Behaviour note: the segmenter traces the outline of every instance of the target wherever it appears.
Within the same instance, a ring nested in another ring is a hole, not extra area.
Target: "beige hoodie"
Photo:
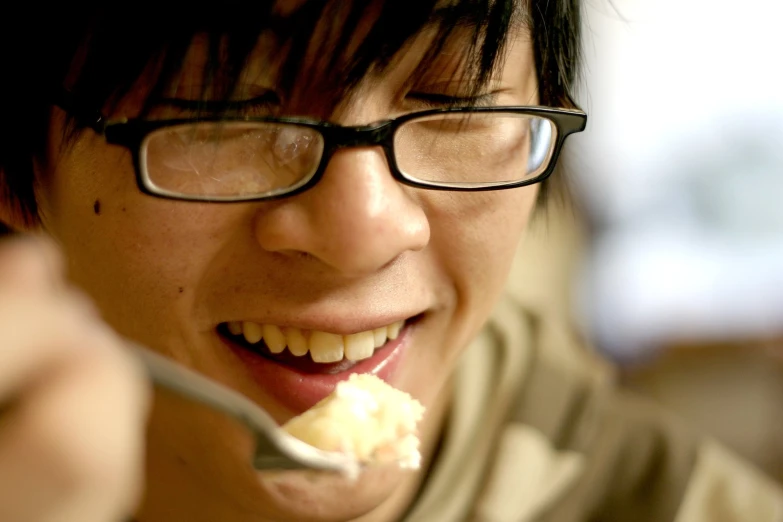
[[[502,300],[481,335],[468,348],[455,377],[455,393],[441,448],[423,488],[405,522],[617,522],[783,522],[783,489],[710,439],[704,438],[657,406],[617,389],[612,370],[574,337],[565,317],[551,311],[564,304],[543,305],[520,288],[537,284],[547,287],[545,291],[558,293],[550,282],[519,281],[534,271],[516,268],[510,281],[508,296]],[[539,238],[552,249],[552,238],[547,230]]]

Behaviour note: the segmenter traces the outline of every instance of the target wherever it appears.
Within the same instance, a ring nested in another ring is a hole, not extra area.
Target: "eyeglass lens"
[[[398,167],[407,177],[418,181],[449,185],[487,185],[512,183],[532,178],[542,173],[548,165],[553,153],[556,131],[554,123],[542,117],[521,114],[487,113],[456,113],[422,118],[403,124],[396,134],[394,145]]]
[[[317,172],[325,146],[323,135],[315,128],[287,123],[225,121],[221,122],[199,122],[161,128],[148,135],[143,142],[140,156],[142,173],[150,189],[174,195],[225,198],[273,195],[289,191],[306,183]],[[553,122],[543,117],[508,113],[452,113],[414,119],[400,126],[394,136],[394,151],[398,168],[408,178],[421,183],[472,186],[502,184],[530,179],[543,172],[551,160],[557,131]]]

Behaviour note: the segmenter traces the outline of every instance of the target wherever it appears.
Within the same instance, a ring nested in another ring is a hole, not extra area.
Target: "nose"
[[[341,149],[333,155],[320,181],[307,191],[271,204],[256,215],[255,230],[257,241],[265,250],[298,258],[304,253],[343,275],[359,276],[374,272],[391,263],[404,253],[423,249],[429,243],[430,231],[427,216],[422,208],[412,196],[411,190],[398,183],[392,176],[382,150],[378,147]]]

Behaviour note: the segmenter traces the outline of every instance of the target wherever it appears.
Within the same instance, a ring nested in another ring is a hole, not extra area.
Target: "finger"
[[[26,236],[0,240],[0,288],[7,291],[42,292],[59,289],[64,286],[64,261],[56,246],[51,240],[41,237],[35,237]]]
[[[118,351],[106,350],[79,351],[65,362],[47,372],[24,396],[11,411],[0,434],[0,519],[22,522],[54,521],[61,522],[99,522],[117,520],[131,512],[139,496],[143,457],[144,424],[149,393],[137,367]]]
[[[56,367],[76,352],[96,349],[97,344],[91,335],[98,332],[107,337],[106,328],[89,311],[81,298],[66,294],[46,299],[0,293],[0,403],[15,391],[19,394],[25,383],[33,382],[52,367]]]

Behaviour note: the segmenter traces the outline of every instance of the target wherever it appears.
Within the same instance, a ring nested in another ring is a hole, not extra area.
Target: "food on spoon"
[[[298,439],[323,450],[339,452],[350,456],[362,463],[371,464],[395,463],[405,469],[419,469],[421,461],[417,425],[423,416],[424,407],[408,394],[392,387],[377,377],[367,374],[352,374],[347,380],[338,383],[334,392],[311,408],[284,425],[283,429]]]

